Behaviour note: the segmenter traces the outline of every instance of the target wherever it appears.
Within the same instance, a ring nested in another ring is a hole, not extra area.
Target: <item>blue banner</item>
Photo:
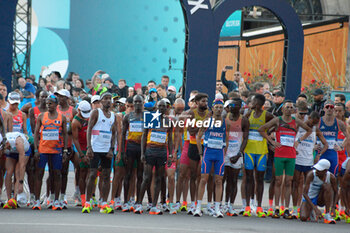
[[[226,20],[221,30],[220,37],[237,37],[241,36],[241,24],[242,12],[241,10],[237,10]]]

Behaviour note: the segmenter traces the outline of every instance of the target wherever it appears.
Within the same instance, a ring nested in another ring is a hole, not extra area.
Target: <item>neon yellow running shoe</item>
[[[114,212],[113,208],[112,208],[107,204],[106,204],[102,206],[100,210],[100,213],[109,214],[113,214]]]
[[[273,208],[269,208],[267,212],[267,216],[271,217],[274,213],[274,212]]]
[[[85,204],[82,210],[82,213],[90,213],[91,210],[91,206],[89,202],[85,202]]]
[[[243,216],[246,217],[250,217],[251,215],[251,210],[250,206],[246,206],[244,213],[243,211]]]
[[[258,207],[256,211],[257,216],[260,218],[265,218],[266,216],[265,212],[263,211],[262,207]]]

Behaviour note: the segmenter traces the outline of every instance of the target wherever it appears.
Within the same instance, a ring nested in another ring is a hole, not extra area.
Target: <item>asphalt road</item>
[[[269,218],[264,219],[260,219],[254,216],[248,218],[240,216],[236,217],[226,217],[219,219],[205,215],[199,218],[180,213],[176,215],[170,215],[167,213],[161,216],[154,216],[147,213],[140,215],[136,215],[132,213],[124,213],[120,211],[108,215],[99,213],[98,209],[94,209],[90,214],[82,214],[80,207],[72,207],[73,202],[71,198],[74,191],[74,175],[71,171],[68,178],[67,197],[70,205],[68,210],[57,211],[49,210],[43,205],[41,211],[34,211],[26,207],[14,210],[8,210],[0,209],[0,233],[39,233],[43,232],[48,233],[68,233],[129,232],[136,232],[140,233],[149,232],[155,233],[160,232],[180,232],[184,233],[189,232],[261,232],[273,233],[276,232],[280,233],[295,232],[302,233],[306,232],[321,233],[323,232],[330,233],[340,232],[345,233],[350,233],[350,225],[343,222],[339,222],[335,225],[329,225],[321,223],[310,222],[304,223],[297,220],[273,219]],[[268,202],[268,190],[269,184],[265,184],[263,206],[266,206]],[[241,206],[240,187],[240,181],[239,180],[239,189],[235,204],[236,209]],[[42,194],[44,194],[46,189],[46,182],[43,181]],[[206,193],[203,199],[204,206],[206,206]],[[6,199],[4,193],[1,196],[2,201]],[[146,203],[146,196],[143,202]],[[46,180],[46,173],[44,180]]]
[[[165,214],[161,216],[154,216],[147,213],[140,215],[136,215],[132,213],[123,213],[119,210],[113,214],[100,214],[98,210],[94,209],[90,214],[81,214],[80,208],[72,207],[67,210],[59,211],[44,209],[40,211],[35,211],[25,208],[14,210],[0,210],[0,232],[13,233],[18,233],[33,232],[37,233],[44,232],[56,233],[60,232],[65,233],[72,232],[76,233],[85,232],[154,232],[204,232],[266,232],[270,233],[277,232],[313,232],[318,233],[325,232],[329,233],[336,232],[350,232],[350,224],[346,224],[342,222],[335,225],[329,225],[321,223],[310,222],[304,223],[297,220],[271,219],[272,218],[261,219],[254,217],[225,217],[222,219],[218,219],[204,215],[200,218],[189,216],[184,213],[173,215]]]

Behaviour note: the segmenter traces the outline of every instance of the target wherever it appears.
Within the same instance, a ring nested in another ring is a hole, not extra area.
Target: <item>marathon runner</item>
[[[59,197],[61,186],[61,176],[62,162],[67,159],[68,150],[67,149],[67,122],[65,116],[57,112],[58,100],[55,95],[50,95],[46,100],[47,112],[41,113],[38,117],[34,135],[34,146],[35,158],[38,162],[36,171],[35,196],[36,200],[33,207],[34,210],[41,210],[40,199],[40,195],[42,183],[42,180],[47,162],[48,162],[49,168],[51,188],[51,193],[55,193],[53,210],[61,210],[62,207],[59,201]],[[62,147],[64,148],[62,155]]]
[[[226,202],[228,207],[227,212],[227,216],[239,216],[233,208],[233,206],[237,192],[237,182],[238,176],[240,171],[243,166],[243,158],[244,152],[248,139],[250,125],[248,118],[240,116],[240,112],[242,105],[242,100],[238,98],[234,98],[229,105],[229,112],[226,119],[227,130],[226,131],[226,137],[228,138],[229,142],[227,150],[225,157],[225,169],[224,174],[226,177]]]
[[[144,174],[142,183],[141,190],[138,195],[137,200],[135,207],[135,213],[140,214],[143,212],[142,205],[142,201],[146,190],[150,187],[152,178],[152,172],[154,166],[155,168],[155,180],[154,191],[152,199],[152,207],[149,213],[152,215],[159,215],[163,213],[157,206],[158,197],[160,192],[161,186],[161,182],[165,175],[165,168],[167,160],[167,147],[170,154],[171,154],[173,146],[172,139],[172,135],[173,129],[169,122],[169,118],[165,116],[167,110],[167,106],[165,100],[160,100],[157,104],[157,112],[152,114],[153,116],[160,120],[160,127],[156,129],[151,129],[145,128],[141,140],[141,160],[145,162],[144,169]],[[176,161],[176,156],[170,156],[173,162]],[[166,122],[166,126],[162,124]]]
[[[196,204],[195,203],[197,199],[199,182],[200,180],[200,157],[196,143],[196,138],[199,128],[191,126],[189,125],[188,130],[190,134],[190,143],[188,151],[189,162],[190,176],[190,186],[191,204],[187,214],[193,214],[196,208]],[[189,117],[188,120],[191,121],[195,120],[196,121],[202,121],[207,118],[208,118],[212,115],[208,110],[208,95],[204,93],[199,93],[195,95],[195,100],[197,108],[188,112]]]
[[[62,167],[62,178],[60,200],[63,209],[67,209],[67,203],[66,192],[68,177],[69,161],[71,160],[73,162],[75,169],[75,182],[76,186],[74,196],[74,200],[80,199],[79,190],[79,160],[75,154],[72,147],[72,137],[71,124],[73,117],[77,114],[77,110],[73,108],[73,107],[69,105],[69,100],[71,96],[68,90],[62,89],[54,93],[58,96],[59,104],[57,107],[57,112],[63,114],[66,118],[67,122],[68,142],[67,146],[68,152],[68,159],[63,162]]]
[[[320,129],[327,141],[329,146],[325,153],[319,158],[329,160],[331,164],[330,168],[330,172],[337,176],[338,172],[338,156],[337,151],[343,151],[348,139],[346,139],[340,144],[338,138],[339,131],[341,131],[344,137],[348,138],[348,135],[346,129],[345,123],[341,121],[336,119],[334,108],[334,102],[331,100],[327,100],[324,105],[324,109],[325,115],[321,119],[319,126]]]
[[[16,92],[11,92],[8,97],[9,107],[7,111],[12,115],[13,127],[13,132],[18,132],[26,134],[28,134],[27,129],[27,124],[26,126],[27,120],[27,115],[20,110],[19,110],[18,106],[20,103],[20,98],[21,100],[20,94],[19,94]]]
[[[297,118],[291,117],[294,110],[293,102],[288,100],[283,103],[282,112],[282,116],[277,117],[262,126],[258,130],[261,135],[271,143],[275,150],[274,158],[275,170],[275,212],[273,218],[280,218],[280,211],[279,204],[282,188],[283,173],[285,176],[284,184],[285,188],[284,192],[285,201],[285,209],[283,217],[287,219],[291,219],[293,218],[289,210],[289,206],[291,191],[291,186],[294,174],[295,166],[296,152],[295,148],[311,134],[312,130],[304,122]],[[276,141],[273,140],[266,132],[274,127],[276,130]],[[296,139],[296,134],[298,131],[299,126],[305,129],[306,133],[301,137]]]
[[[181,146],[182,146],[180,161],[180,165],[178,171],[178,176],[176,186],[176,204],[174,208],[178,211],[187,211],[187,204],[188,186],[190,174],[189,165],[188,150],[190,142],[190,135],[188,131],[187,127],[181,127],[177,126],[175,130],[174,139],[175,146],[175,150]],[[199,91],[192,91],[188,102],[189,110],[183,112],[179,118],[179,120],[186,122],[187,120],[188,112],[197,108],[197,106],[194,100],[195,96]],[[182,206],[180,203],[181,193],[183,196],[183,201]],[[182,136],[184,141],[183,146],[182,145]]]
[[[84,213],[89,213],[92,209],[92,192],[94,187],[94,183],[97,176],[97,169],[100,163],[102,169],[100,178],[102,183],[102,188],[101,192],[103,201],[101,206],[100,213],[112,213],[115,211],[108,205],[107,201],[110,189],[110,175],[114,150],[117,129],[118,127],[115,115],[109,110],[112,104],[112,94],[108,92],[104,92],[101,96],[102,109],[94,109],[91,114],[88,126],[87,137],[87,151],[86,156],[88,156],[90,160],[90,168],[87,186],[87,191],[86,202],[82,211]]]
[[[300,209],[300,217],[301,221],[307,221],[313,214],[317,221],[320,218],[324,218],[324,223],[330,224],[334,224],[337,222],[331,216],[330,212],[335,213],[336,202],[338,195],[337,181],[334,175],[328,171],[331,165],[329,161],[325,159],[320,159],[317,164],[314,165],[314,170],[307,175],[303,193],[303,200]],[[323,216],[321,212],[317,207],[318,206],[322,207],[325,206],[325,215]]]
[[[31,154],[30,145],[27,138],[23,133],[17,132],[10,132],[6,133],[6,137],[3,138],[2,134],[0,134],[0,137],[2,145],[5,145],[6,163],[6,174],[5,183],[8,200],[8,202],[4,205],[3,209],[13,209],[17,208],[17,202],[21,205],[27,205],[27,200],[26,195],[23,188],[24,181],[24,177],[27,163]],[[15,175],[15,179],[14,190],[13,198],[11,197],[13,188],[12,185],[12,176]]]
[[[266,168],[268,148],[266,139],[261,136],[258,131],[259,127],[260,127],[273,119],[273,115],[265,110],[263,110],[263,107],[266,99],[265,99],[264,95],[256,94],[252,99],[251,105],[251,110],[245,115],[249,120],[249,134],[247,144],[245,148],[244,163],[245,167],[246,181],[245,187],[246,203],[246,208],[242,215],[247,217],[251,216],[250,198],[254,193],[254,184],[256,184],[257,196],[258,207],[256,211],[258,217],[266,218],[266,215],[262,209],[262,201],[264,186],[264,175]],[[256,176],[254,176],[254,171],[256,172]]]
[[[220,210],[220,206],[222,194],[222,182],[224,171],[224,155],[226,151],[225,147],[228,146],[228,140],[226,137],[226,125],[225,121],[222,117],[223,108],[224,102],[220,99],[215,99],[212,106],[213,116],[205,119],[205,121],[209,121],[209,126],[207,127],[202,121],[203,127],[199,129],[197,136],[197,146],[199,154],[201,158],[201,177],[198,192],[198,197],[197,206],[195,211],[193,215],[199,217],[202,215],[201,206],[206,184],[207,184],[208,180],[212,167],[214,167],[215,191],[215,211],[213,216],[218,218],[222,218],[224,216]],[[204,147],[202,150],[202,143],[201,143],[203,134],[204,136],[204,141],[203,145]]]
[[[74,116],[72,123],[72,135],[74,144],[78,152],[80,161],[79,184],[81,203],[84,207],[86,200],[86,183],[89,167],[89,159],[86,155],[87,147],[87,131],[89,119],[91,111],[91,107],[90,103],[86,101],[81,101],[78,106],[78,114]]]
[[[297,148],[296,162],[293,180],[292,198],[293,200],[293,218],[298,218],[298,206],[300,206],[300,200],[302,196],[302,188],[305,181],[307,175],[312,169],[314,162],[314,158],[313,154],[314,148],[316,144],[316,137],[318,137],[325,146],[318,153],[315,158],[316,161],[318,161],[320,157],[328,148],[328,144],[322,133],[318,127],[320,119],[319,113],[312,111],[308,119],[307,118],[308,111],[306,102],[298,102],[297,108],[297,112],[296,117],[302,121],[304,121],[312,130],[311,135],[299,144]],[[302,128],[300,127],[298,132],[295,138],[299,138],[307,132]]]
[[[143,166],[141,162],[141,141],[143,130],[143,97],[139,95],[135,95],[133,99],[134,112],[129,112],[131,113],[125,115],[123,121],[123,126],[121,147],[121,151],[125,152],[125,159],[124,157],[126,174],[124,178],[124,201],[123,210],[129,210],[130,208],[128,201],[130,197],[129,192],[130,182],[134,167],[135,161],[137,164],[137,185],[136,194],[138,197],[141,187],[143,171]],[[121,158],[117,158],[118,162]]]

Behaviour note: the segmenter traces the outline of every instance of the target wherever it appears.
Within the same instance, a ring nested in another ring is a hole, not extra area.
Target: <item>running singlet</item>
[[[329,126],[327,126],[324,122],[322,117],[319,126],[320,129],[328,144],[328,150],[333,150],[335,145],[337,141],[339,129],[337,120],[335,117],[333,125]]]
[[[30,145],[26,137],[23,133],[17,132],[9,132],[5,134],[8,142],[10,143],[11,149],[10,151],[14,153],[18,153],[17,149],[16,148],[16,140],[19,136],[20,137],[23,139],[24,143],[24,151],[26,152],[30,149]]]
[[[276,141],[281,144],[281,148],[275,148],[275,157],[284,158],[296,158],[296,151],[294,147],[294,145],[297,129],[295,119],[296,118],[292,117],[292,121],[289,123],[284,122],[281,116],[277,118],[279,118],[279,126],[276,131]]]
[[[36,125],[37,119],[38,117],[41,112],[40,111],[38,106],[37,106],[33,108],[33,111],[35,123]]]
[[[203,142],[204,147],[212,149],[216,149],[221,150],[226,146],[226,127],[225,120],[223,120],[221,126],[219,127],[215,127],[215,126],[207,128],[204,135],[204,144]],[[211,123],[214,119],[215,118],[210,118],[210,124],[208,125],[211,125]]]
[[[242,124],[242,119],[241,115],[237,121],[230,120],[228,116],[225,123],[230,126],[229,135],[229,144],[227,150],[226,156],[229,158],[236,156],[240,150],[243,139]]]
[[[196,109],[193,110],[194,114],[194,118],[196,121],[199,120],[204,121],[207,117],[209,113],[209,112],[210,111],[206,110],[204,115],[203,117],[198,114],[198,110]],[[196,137],[197,133],[196,135],[190,135],[190,144],[196,144]]]
[[[249,130],[249,134],[247,144],[245,149],[245,153],[260,154],[267,154],[268,152],[267,144],[266,139],[262,137],[258,131],[259,128],[266,123],[266,112],[264,109],[260,117],[256,118],[254,116],[255,111],[253,110],[250,115],[249,120],[250,126]]]
[[[111,112],[110,111],[111,116],[108,118],[104,115],[103,111],[99,108],[98,109],[98,119],[96,123],[92,129],[91,142],[93,152],[97,152],[106,153],[110,150],[111,144],[112,131],[112,127],[115,121],[115,115]]]
[[[13,132],[18,132],[22,133],[23,131],[23,120],[22,115],[23,117],[23,112],[19,110],[18,111],[17,115],[12,117],[13,119]]]
[[[46,112],[45,112],[43,116],[42,123],[40,131],[40,141],[38,150],[40,152],[38,153],[56,154],[61,153],[63,145],[62,128],[63,121],[62,120],[62,114],[58,114],[57,118],[53,120],[49,118],[48,114],[50,113]]]
[[[143,119],[135,116],[134,112],[131,112],[129,115],[129,125],[127,137],[127,141],[130,142],[137,144],[141,144],[141,140],[143,131]]]
[[[337,151],[338,156],[339,168],[340,170],[341,168],[342,163],[346,160],[347,156],[347,153],[345,147],[344,150],[340,151]],[[337,142],[339,146],[342,146],[345,138],[345,136],[341,130],[339,130],[338,133]],[[344,124],[346,124],[345,121]]]
[[[87,151],[87,133],[88,123],[89,119],[83,119],[78,116],[74,116],[74,119],[78,120],[80,122],[81,126],[81,128],[78,133],[78,139],[80,146],[80,147],[83,152],[86,151]]]
[[[330,182],[330,174],[332,174],[328,171],[327,170],[326,178],[325,182],[320,179],[316,174],[316,170],[315,169],[311,172],[313,172],[314,178],[310,185],[308,193],[309,198],[312,199],[318,196],[322,187],[322,186],[324,183],[329,184]]]
[[[314,163],[313,150],[316,143],[316,128],[314,125],[311,135],[310,135],[298,145],[297,149],[298,153],[296,157],[296,163],[297,165],[308,166],[312,166]],[[300,127],[296,137],[297,139],[303,136],[306,132],[302,127]]]
[[[70,129],[70,126],[74,116],[73,115],[73,107],[71,106],[70,105],[67,111],[61,111],[59,108],[59,106],[57,106],[57,112],[62,114],[66,117],[67,125],[67,133]],[[67,148],[71,148],[72,146],[72,138],[70,134],[68,138],[68,143]]]

